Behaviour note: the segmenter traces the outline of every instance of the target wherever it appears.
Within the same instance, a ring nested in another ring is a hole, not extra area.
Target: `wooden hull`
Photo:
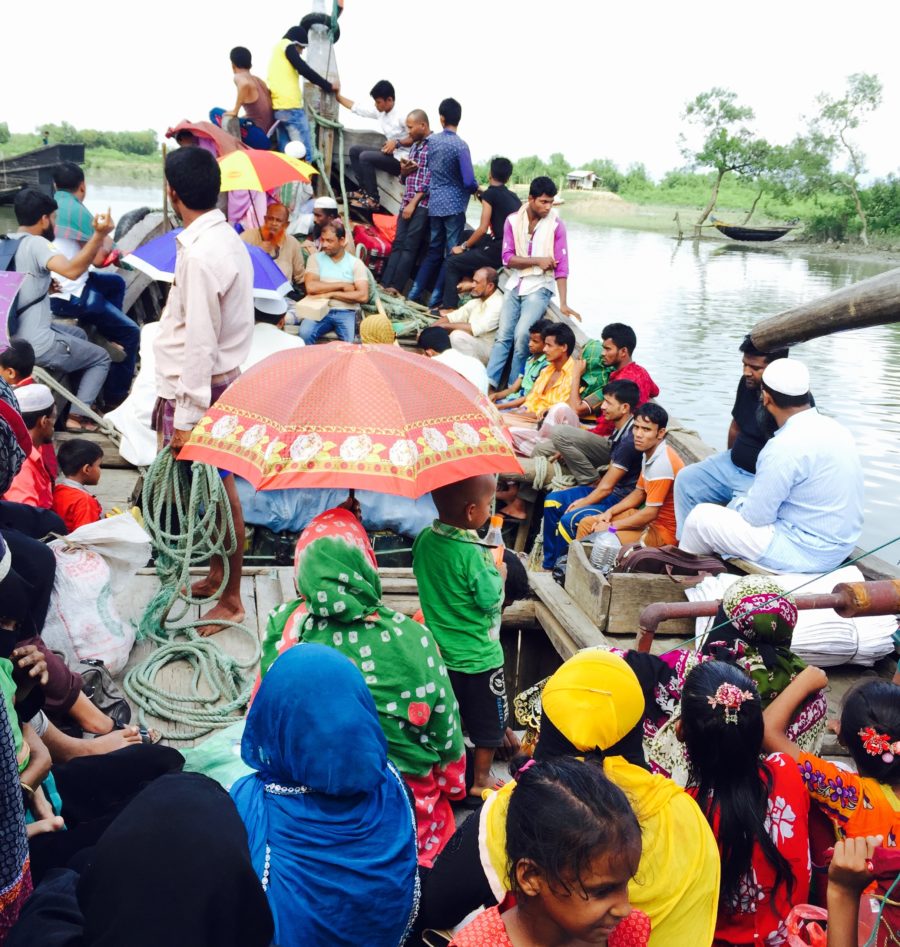
[[[772,242],[782,237],[793,229],[793,227],[751,228],[716,223],[714,226],[724,235],[733,240],[755,242]]]
[[[46,146],[0,161],[0,201],[8,201],[13,199],[18,190],[25,186],[38,187],[50,196],[53,192],[52,170],[63,161],[70,161],[82,164],[84,160],[84,144],[58,144]],[[6,196],[5,192],[12,190],[11,196]]]

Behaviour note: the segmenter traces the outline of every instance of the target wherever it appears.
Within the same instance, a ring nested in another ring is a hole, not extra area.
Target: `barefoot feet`
[[[208,623],[197,628],[198,634],[202,637],[208,637],[217,633],[230,624],[243,622],[245,617],[245,611],[240,599],[233,601],[224,598],[201,618]]]

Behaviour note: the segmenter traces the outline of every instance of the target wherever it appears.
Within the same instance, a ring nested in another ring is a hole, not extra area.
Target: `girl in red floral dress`
[[[631,910],[626,889],[640,862],[641,836],[637,820],[623,792],[606,778],[600,765],[575,759],[561,758],[543,762],[530,761],[517,773],[517,788],[510,798],[506,834],[510,876],[516,905],[501,915],[499,907],[488,908],[456,935],[450,947],[537,947],[549,944],[567,947],[585,943],[624,947],[644,947],[650,936],[649,918],[641,912]]]
[[[785,920],[793,905],[808,900],[810,877],[808,822],[809,802],[799,771],[789,756],[777,752],[760,761],[764,729],[761,699],[753,680],[734,665],[713,661],[695,667],[686,678],[682,694],[681,715],[675,731],[687,746],[690,770],[688,790],[694,796],[709,821],[719,845],[722,862],[721,889],[714,945],[755,945],[777,947],[786,941]]]

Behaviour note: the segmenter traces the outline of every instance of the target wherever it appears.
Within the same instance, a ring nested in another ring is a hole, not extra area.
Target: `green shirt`
[[[541,354],[538,356],[529,356],[525,364],[522,379],[522,386],[519,394],[523,396],[527,396],[533,387],[538,377],[546,366],[547,362],[546,355]]]
[[[424,617],[437,642],[447,668],[454,671],[473,674],[502,667],[505,659],[499,637],[503,596],[503,581],[494,563],[490,549],[482,544],[474,532],[456,528],[435,520],[431,526],[420,533],[413,545],[413,567]]]

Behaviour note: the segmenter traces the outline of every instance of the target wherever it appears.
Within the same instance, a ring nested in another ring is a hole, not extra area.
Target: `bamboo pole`
[[[808,340],[833,333],[892,323],[900,320],[900,267],[868,279],[758,322],[751,331],[751,339],[755,347],[761,351],[768,351],[782,347],[795,345]]]
[[[170,224],[169,219],[169,206],[168,189],[165,174],[165,166],[167,155],[167,146],[164,141],[161,146],[162,150],[163,182],[163,233],[168,232]]]

